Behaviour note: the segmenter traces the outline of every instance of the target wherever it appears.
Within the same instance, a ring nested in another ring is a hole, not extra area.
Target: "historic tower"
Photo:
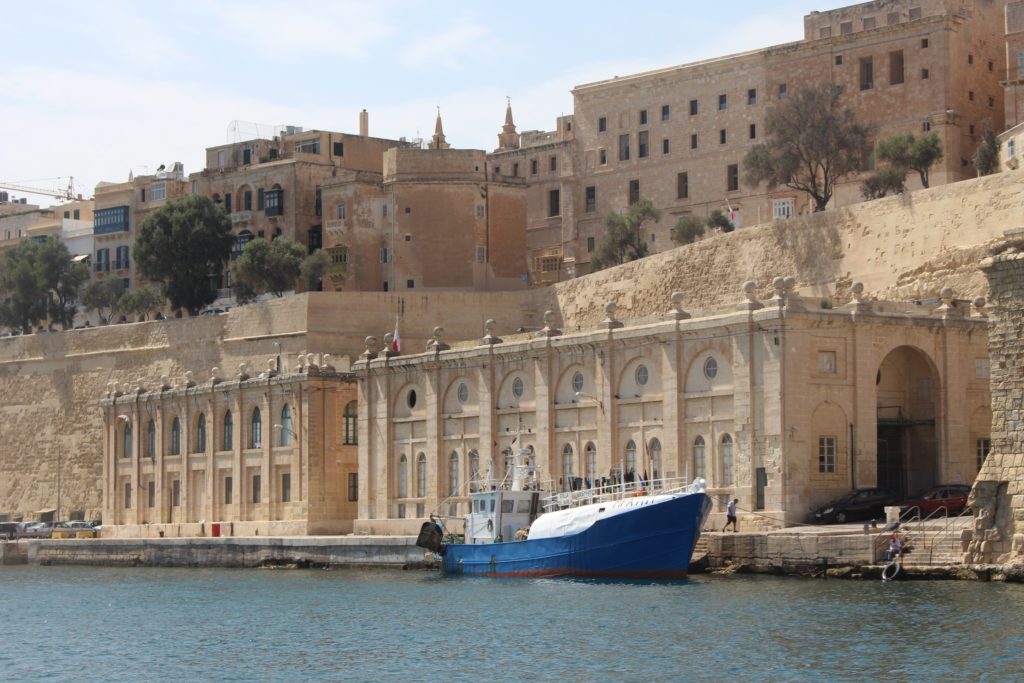
[[[498,134],[499,146],[496,151],[506,151],[520,148],[520,135],[517,133],[513,118],[510,102],[510,99],[506,109],[504,126],[502,128],[502,132]]]

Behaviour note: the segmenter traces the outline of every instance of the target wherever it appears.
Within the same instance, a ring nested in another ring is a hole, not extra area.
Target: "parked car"
[[[2,522],[0,525],[0,539],[11,540],[17,538],[23,529],[22,523],[14,522]]]
[[[54,522],[35,522],[26,524],[20,534],[20,537],[29,538],[50,538]]]
[[[944,507],[947,516],[953,516],[961,514],[967,506],[967,500],[971,490],[971,486],[960,484],[936,486],[921,494],[905,501],[901,507],[903,513],[914,507],[919,508],[921,517],[925,517],[939,510],[939,515]]]
[[[816,523],[840,523],[884,518],[886,506],[894,506],[898,504],[898,498],[892,492],[882,488],[863,488],[852,491],[840,498],[815,510],[813,517]]]

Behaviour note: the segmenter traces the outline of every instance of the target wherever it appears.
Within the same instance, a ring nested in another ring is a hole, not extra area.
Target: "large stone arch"
[[[920,346],[906,344],[893,346],[882,358],[876,371],[875,391],[877,450],[876,461],[878,486],[891,490],[898,495],[907,496],[940,483],[941,467],[940,456],[943,451],[941,443],[941,377],[933,359]]]

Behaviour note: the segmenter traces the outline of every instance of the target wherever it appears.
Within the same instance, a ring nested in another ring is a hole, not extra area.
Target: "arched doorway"
[[[908,496],[940,483],[939,455],[941,451],[938,437],[939,403],[940,390],[938,374],[930,358],[919,349],[908,346],[901,346],[891,351],[881,363],[876,375],[877,455],[877,486],[888,489],[900,496]]]

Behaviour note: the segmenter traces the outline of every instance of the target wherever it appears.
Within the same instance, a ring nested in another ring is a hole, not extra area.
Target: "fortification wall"
[[[683,291],[688,309],[711,310],[740,301],[742,284],[752,279],[765,296],[771,296],[771,279],[780,275],[793,275],[803,295],[844,300],[853,280],[864,282],[868,296],[911,299],[937,295],[942,286],[954,286],[958,298],[969,298],[987,293],[987,283],[979,268],[978,246],[1000,237],[1005,229],[1024,225],[1024,169],[863,203],[838,210],[775,222],[715,236],[612,269],[562,283],[540,293],[542,307],[558,309],[567,327],[593,325],[604,319],[603,304],[616,299],[620,318],[635,319],[667,312],[671,291]]]
[[[1024,354],[1024,252],[1024,239],[1007,252],[983,261],[982,265],[990,281],[992,298],[989,319],[989,344],[992,408],[991,449],[976,479],[969,502],[974,514],[973,528],[963,533],[964,561],[970,563],[1004,563],[1024,561],[1024,397],[1024,370],[1020,364]]]
[[[402,348],[422,350],[434,326],[445,325],[448,338],[481,337],[486,318],[500,318],[499,333],[510,333],[518,326],[534,326],[538,317],[528,306],[528,292],[515,295],[458,293],[402,295],[378,293],[341,294],[312,293],[237,308],[223,315],[140,323],[0,339],[0,493],[0,515],[36,520],[39,511],[57,508],[60,479],[60,515],[66,518],[71,511],[83,511],[89,519],[100,514],[102,491],[102,412],[97,402],[110,381],[154,387],[164,374],[178,384],[189,370],[197,383],[209,380],[212,368],[219,367],[225,377],[234,377],[241,362],[249,363],[250,373],[264,371],[268,360],[281,352],[283,363],[293,367],[297,353],[331,353],[335,367],[344,368],[364,347],[364,337],[375,334],[381,346],[384,334],[394,330],[396,314],[401,316]]]
[[[374,334],[380,344],[399,316],[404,350],[422,350],[434,326],[443,325],[448,341],[480,337],[485,319],[497,319],[496,333],[506,337],[519,328],[540,328],[544,309],[556,309],[566,329],[586,328],[604,319],[603,303],[616,299],[619,318],[630,320],[665,313],[671,292],[684,291],[687,309],[708,311],[737,303],[745,280],[754,280],[765,297],[770,295],[770,280],[777,275],[795,275],[805,296],[843,298],[853,280],[864,281],[869,293],[915,298],[929,295],[953,281],[959,297],[968,298],[988,291],[976,257],[984,245],[1008,228],[1024,224],[1024,170],[953,184],[813,216],[783,221],[722,235],[546,289],[503,293],[311,293],[237,308],[225,315],[124,325],[0,340],[0,514],[35,519],[35,511],[56,508],[59,472],[62,517],[74,509],[97,515],[101,504],[101,414],[97,403],[109,380],[153,386],[163,374],[178,381],[189,370],[198,382],[207,380],[214,366],[230,377],[244,361],[257,373],[265,368],[267,359],[281,353],[288,364],[301,352],[331,353],[340,369],[363,350],[363,337]]]

